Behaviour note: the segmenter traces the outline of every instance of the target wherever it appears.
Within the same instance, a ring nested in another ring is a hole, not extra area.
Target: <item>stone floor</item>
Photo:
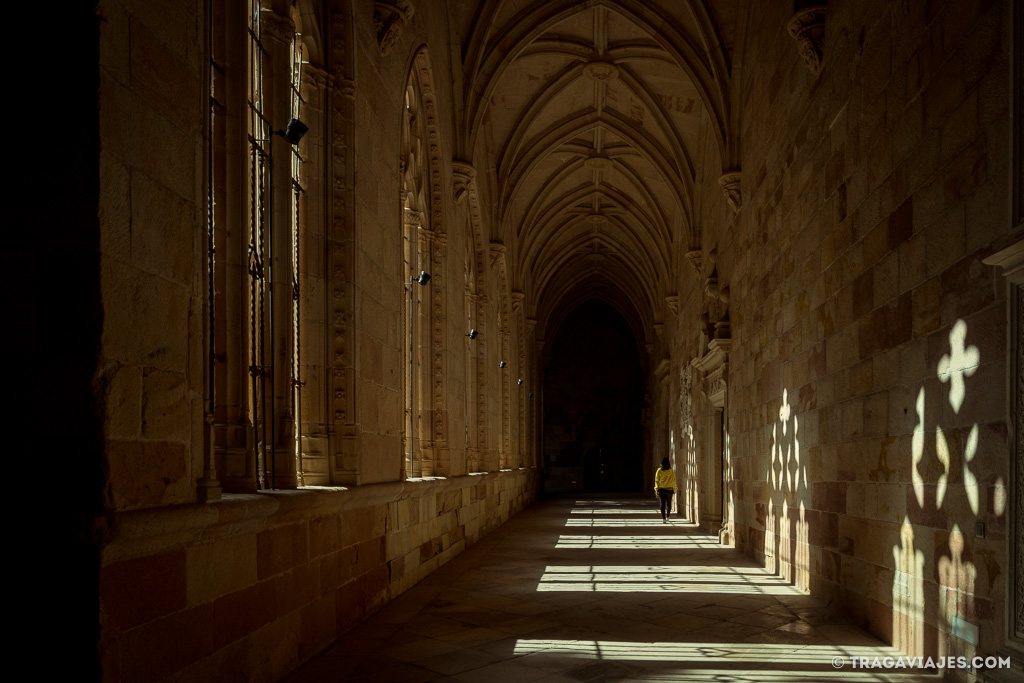
[[[737,551],[717,545],[717,538],[701,534],[694,525],[678,520],[663,524],[652,499],[579,497],[537,503],[341,637],[333,646],[288,677],[290,683],[329,681],[432,681],[569,683],[583,681],[771,682],[836,680],[914,682],[936,680],[936,675],[851,668],[851,656],[882,657],[898,653],[760,567]],[[833,659],[843,658],[845,665],[835,669]]]

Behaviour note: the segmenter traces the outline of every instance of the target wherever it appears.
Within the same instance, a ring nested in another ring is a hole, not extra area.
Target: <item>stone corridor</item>
[[[342,636],[334,645],[287,678],[289,683],[336,681],[532,681],[547,683],[582,681],[822,681],[937,681],[938,675],[905,670],[851,670],[850,657],[891,657],[899,654],[820,602],[803,593],[683,519],[662,525],[653,499],[578,496],[538,502]],[[835,657],[845,658],[845,666],[837,670],[832,663]]]

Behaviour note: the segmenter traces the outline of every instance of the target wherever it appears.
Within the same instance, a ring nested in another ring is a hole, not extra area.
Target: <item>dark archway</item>
[[[629,325],[614,308],[600,300],[591,300],[580,305],[566,317],[554,337],[550,358],[544,374],[544,429],[543,440],[545,475],[544,493],[579,491],[598,492],[639,492],[643,482],[642,437],[643,377],[636,340]]]

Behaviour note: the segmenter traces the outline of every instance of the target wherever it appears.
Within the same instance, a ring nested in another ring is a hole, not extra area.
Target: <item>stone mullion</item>
[[[214,179],[215,185],[214,201],[216,270],[215,275],[215,306],[216,402],[214,418],[214,446],[218,477],[227,492],[251,492],[256,490],[256,467],[248,441],[251,431],[248,406],[249,388],[249,302],[247,264],[249,205],[247,118],[247,52],[250,39],[244,28],[247,24],[247,6],[242,0],[231,0],[219,6],[225,27],[242,27],[237,30],[218,30],[214,42],[214,56],[221,78],[215,78],[214,95],[220,106],[215,107],[214,131],[216,136]]]
[[[271,155],[271,233],[268,237],[271,242],[272,255],[268,251],[271,307],[268,311],[273,345],[270,361],[272,365],[271,413],[273,434],[268,433],[273,451],[273,462],[267,465],[273,469],[273,483],[276,488],[295,488],[297,484],[295,453],[295,431],[291,371],[294,330],[292,316],[293,267],[294,261],[291,231],[292,217],[291,149],[283,138],[272,136],[268,144]],[[274,128],[283,128],[291,113],[294,25],[290,19],[272,12],[264,12],[261,16],[261,39],[267,53],[266,62],[271,67],[264,72],[269,78],[264,87],[270,94],[268,106],[263,112]]]
[[[355,83],[345,78],[346,69],[343,64],[331,70],[332,79],[326,89],[327,132],[325,136],[329,146],[326,161],[327,193],[331,200],[326,203],[327,237],[325,241],[327,266],[325,290],[327,359],[329,380],[327,388],[327,409],[331,484],[358,484],[360,471],[356,449],[358,434],[355,411],[354,303],[354,156],[353,152]],[[330,22],[330,47],[334,60],[344,60],[350,52],[351,17],[340,11],[332,11]]]

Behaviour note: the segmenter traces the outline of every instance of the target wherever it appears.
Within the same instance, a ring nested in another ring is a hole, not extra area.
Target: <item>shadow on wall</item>
[[[982,369],[979,347],[967,343],[968,324],[959,318],[948,332],[948,345],[935,368],[936,376],[919,387],[913,407],[915,424],[912,436],[910,474],[912,489],[906,497],[906,512],[891,554],[895,565],[892,583],[892,634],[888,634],[894,645],[912,654],[926,656],[971,656],[986,649],[980,641],[980,622],[996,619],[989,596],[1001,585],[999,547],[1007,503],[1006,485],[1000,472],[984,469],[985,463],[976,458],[979,452],[998,453],[1005,439],[1005,429],[974,422],[975,406],[985,401],[980,391],[968,392],[968,380]],[[985,511],[1000,520],[999,529],[984,529]],[[1003,387],[973,380],[979,390],[999,393]],[[986,532],[998,531],[1000,538],[986,541]]]

